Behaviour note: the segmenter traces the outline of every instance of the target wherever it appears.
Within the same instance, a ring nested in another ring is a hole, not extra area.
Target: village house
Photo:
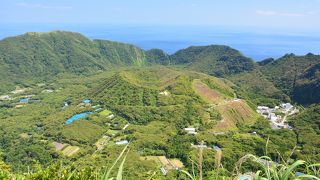
[[[116,116],[113,114],[109,114],[111,115],[107,116],[107,118],[112,119]]]
[[[168,91],[164,91],[159,93],[161,95],[168,96],[169,94],[169,92]]]
[[[11,97],[8,95],[2,95],[1,97],[0,95],[0,100],[11,100]]]
[[[286,117],[298,112],[298,109],[294,108],[294,106],[289,103],[283,103],[279,105],[281,106],[275,106],[274,108],[270,108],[266,106],[258,106],[256,110],[256,112],[263,116],[265,118],[269,120],[273,129],[279,129],[281,128],[292,129],[292,127],[288,125],[286,121]],[[286,115],[283,117],[276,114],[279,113],[283,113]]]
[[[123,141],[119,141],[114,144],[118,145],[124,145],[129,143],[128,140],[121,140]]]
[[[276,113],[271,113],[268,115],[268,119],[273,122],[275,122],[280,119],[281,119],[281,116],[279,115],[274,114]]]
[[[195,134],[193,135],[197,134],[196,130],[197,129],[193,128],[189,127],[191,128],[184,128],[185,131],[189,134]]]
[[[281,105],[281,109],[282,107],[284,111],[288,111],[292,109],[294,107],[289,103],[284,103],[282,104]]]

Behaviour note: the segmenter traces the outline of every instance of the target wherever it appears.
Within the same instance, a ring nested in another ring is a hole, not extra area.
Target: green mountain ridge
[[[102,70],[113,65],[119,65],[142,64],[145,59],[142,50],[132,45],[123,43],[103,40],[91,40],[78,33],[59,31],[55,31],[48,33],[27,33],[23,35],[15,37],[7,38],[1,41],[1,55],[4,62],[15,64],[20,68],[24,65],[30,68],[35,67],[40,68],[44,66],[50,67],[45,70],[52,70],[53,73],[65,71],[69,71],[75,73],[81,73],[96,70]],[[41,74],[43,69],[33,69],[37,72],[32,72]],[[17,69],[27,74],[31,71],[22,71],[22,69]],[[16,55],[21,55],[19,60]],[[23,58],[24,61],[20,60]]]
[[[307,75],[308,69],[319,64],[319,56],[311,54],[304,56],[296,56],[289,54],[277,60],[269,59],[258,63],[242,55],[239,51],[229,47],[221,45],[199,46],[192,46],[178,51],[170,56],[161,49],[142,50],[134,45],[104,40],[91,40],[78,33],[59,31],[53,31],[48,33],[28,33],[19,36],[7,38],[0,41],[0,74],[9,78],[0,80],[3,85],[0,89],[0,92],[7,92],[16,85],[29,83],[51,79],[61,73],[83,75],[95,73],[121,67],[136,66],[154,66],[152,65],[178,66],[187,69],[200,72],[219,77],[223,77],[231,80],[242,89],[246,89],[247,93],[243,95],[257,100],[253,102],[258,103],[262,101],[259,97],[279,99],[286,101],[290,98],[299,103],[308,105],[309,104],[320,102],[317,92],[319,89],[319,77],[316,72],[312,77]]]
[[[192,46],[188,48],[179,51],[172,55],[172,62],[175,64],[187,64],[187,67],[191,69],[196,71],[200,71],[207,74],[215,76],[222,77],[229,75],[250,71],[254,69],[255,65],[254,61],[244,56],[238,51],[227,46],[217,45],[212,45],[208,46]]]
[[[20,36],[7,38],[1,41],[0,42],[0,57],[1,73],[5,74],[13,81],[22,81],[28,79],[44,79],[62,73],[84,74],[96,72],[102,70],[106,70],[116,66],[122,66],[135,65],[139,66],[145,63],[145,56],[143,50],[132,45],[110,41],[98,40],[91,40],[78,33],[59,31],[54,31],[47,33],[27,33]]]

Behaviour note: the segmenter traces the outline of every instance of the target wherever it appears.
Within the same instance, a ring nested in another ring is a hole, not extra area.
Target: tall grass
[[[285,161],[279,154],[283,162],[274,162],[271,158],[267,156],[268,153],[267,148],[268,150],[269,137],[266,142],[265,151],[265,156],[258,157],[252,154],[248,154],[243,157],[236,163],[233,175],[230,177],[219,176],[219,172],[225,168],[221,167],[214,167],[217,172],[214,177],[207,177],[210,179],[237,179],[244,174],[249,174],[253,179],[258,180],[279,180],[302,179],[309,179],[320,180],[320,164],[313,164],[309,165],[304,161],[298,160],[291,164],[289,163],[291,159],[290,158],[295,150],[295,147]],[[202,179],[202,172],[199,168],[199,177],[195,176],[195,173],[192,174],[184,170],[180,170],[180,172],[186,175],[189,179],[193,180]],[[243,170],[242,165],[247,163],[257,165],[254,170],[246,169],[246,172],[241,172],[245,170]],[[198,167],[202,167],[202,156],[199,156],[199,164],[197,164]],[[199,154],[202,154],[202,148],[199,149]]]
[[[236,176],[237,176],[242,173],[241,172],[241,168],[244,163],[251,163],[253,162],[258,165],[258,171],[254,172],[254,177],[252,178],[259,180],[278,180],[299,179],[313,179],[320,180],[317,176],[319,176],[319,169],[320,165],[319,164],[309,165],[304,161],[300,160],[298,160],[291,164],[286,164],[288,163],[283,164],[274,162],[267,156],[258,157],[251,154],[248,154],[240,159],[237,164],[235,170],[236,168]],[[307,173],[302,175],[296,176],[296,173],[300,171]],[[318,172],[313,170],[315,170],[318,169]]]
[[[256,180],[280,180],[303,179],[307,179],[320,180],[320,163],[308,165],[305,161],[298,160],[290,164],[288,160],[287,161],[283,160],[279,163],[272,161],[271,157],[265,156],[258,157],[252,154],[248,154],[241,158],[236,164],[233,174],[228,177],[219,174],[219,172],[227,171],[221,166],[215,168],[216,173],[211,177],[204,177],[207,179],[237,179],[242,174],[251,174],[251,177]],[[52,166],[47,169],[41,169],[36,172],[31,172],[24,174],[17,174],[19,175],[12,174],[8,171],[0,168],[0,180],[5,179],[23,180],[36,179],[47,180],[51,179],[66,180],[122,180],[126,159],[130,150],[129,149],[129,143],[123,149],[117,158],[110,167],[104,170],[97,170],[92,168],[78,169],[72,167],[65,168],[60,164]],[[182,169],[178,171],[191,180],[198,180],[202,179],[202,170],[203,156],[201,148],[198,155],[199,160],[196,162],[192,161],[192,173]],[[256,165],[255,170],[251,170],[243,167],[245,164]],[[113,171],[119,162],[118,170],[115,172]],[[302,172],[305,174],[300,174],[297,176],[296,172]],[[195,173],[195,169],[197,169],[198,173]],[[197,168],[193,168],[195,164]]]
[[[45,169],[40,168],[37,172],[30,172],[23,174],[13,174],[8,171],[6,171],[0,167],[0,180],[31,180],[35,179],[44,180],[49,180],[53,179],[62,180],[113,180],[111,179],[122,180],[123,178],[123,172],[126,158],[130,150],[128,149],[129,143],[123,149],[117,158],[113,163],[112,166],[104,170],[103,169],[99,170],[92,168],[77,169],[72,166],[70,167],[64,167],[60,164],[57,164]],[[116,171],[116,176],[112,176],[112,172],[113,170],[121,159],[122,159],[117,172]]]

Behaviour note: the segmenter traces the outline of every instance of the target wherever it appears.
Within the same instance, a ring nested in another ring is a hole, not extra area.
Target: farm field
[[[248,106],[244,101],[245,100],[235,99],[237,100],[232,100],[224,102],[216,106],[218,110],[221,114],[223,119],[219,122],[218,123],[214,128],[215,131],[223,131],[236,130],[237,128],[236,124],[240,123],[249,125],[254,123],[258,118],[259,117],[257,113]]]
[[[206,102],[214,104],[218,104],[219,102],[223,101],[224,98],[222,94],[218,91],[210,88],[205,84],[200,81],[202,80],[197,79],[192,83],[194,83],[193,86],[197,94],[198,93]]]
[[[140,160],[150,161],[154,161],[156,162],[167,171],[173,170],[180,169],[184,167],[183,163],[180,160],[176,159],[169,159],[164,156],[143,156],[145,157],[140,157]]]

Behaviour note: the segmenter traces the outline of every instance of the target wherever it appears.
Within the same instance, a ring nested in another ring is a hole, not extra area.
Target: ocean
[[[272,57],[273,58],[278,58],[288,53],[293,53],[297,55],[303,55],[310,52],[314,54],[320,54],[320,33],[301,32],[297,33],[288,32],[284,31],[278,32],[277,29],[270,30],[232,27],[217,27],[195,26],[171,26],[131,25],[116,25],[94,24],[0,24],[0,39],[8,37],[22,34],[26,32],[45,32],[55,30],[61,30],[79,32],[92,39],[103,39],[124,42],[133,44],[145,50],[156,48],[162,49],[171,55],[178,50],[192,46],[217,44],[222,45],[227,45],[239,50],[245,55],[257,61]]]

